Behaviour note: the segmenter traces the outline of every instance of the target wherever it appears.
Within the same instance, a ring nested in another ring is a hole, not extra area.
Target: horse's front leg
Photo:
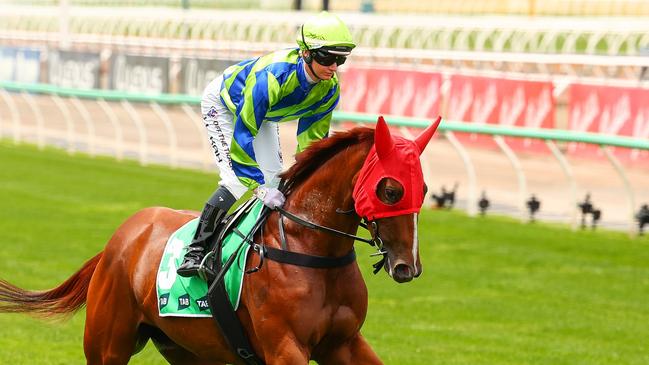
[[[265,346],[264,351],[265,363],[268,365],[303,365],[308,364],[310,355],[305,347],[299,344],[297,340],[291,336],[285,336],[272,342],[272,346]]]
[[[341,345],[328,351],[323,352],[321,356],[316,361],[322,365],[346,364],[363,365],[374,365],[383,364],[383,363],[359,332],[357,335]]]

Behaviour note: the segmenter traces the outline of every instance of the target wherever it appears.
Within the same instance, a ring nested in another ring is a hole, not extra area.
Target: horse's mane
[[[279,175],[283,182],[283,191],[287,195],[306,180],[328,160],[344,149],[353,145],[367,142],[372,143],[374,139],[374,129],[363,127],[358,127],[348,131],[336,132],[329,137],[313,143],[306,149],[296,156],[296,162],[290,168]]]

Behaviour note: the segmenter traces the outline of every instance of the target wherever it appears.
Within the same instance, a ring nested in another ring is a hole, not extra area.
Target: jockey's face
[[[317,80],[327,80],[331,79],[336,71],[338,66],[336,62],[333,62],[330,66],[325,66],[319,63],[313,58],[311,65],[313,70],[308,67],[306,67],[307,72],[309,73],[311,77]],[[312,70],[316,74],[314,75],[312,74]],[[304,52],[309,52],[308,50]]]

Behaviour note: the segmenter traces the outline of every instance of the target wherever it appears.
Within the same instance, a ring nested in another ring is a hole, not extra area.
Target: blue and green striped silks
[[[319,140],[327,136],[333,111],[339,100],[339,83],[336,75],[331,79],[312,84],[307,81],[303,60],[299,55],[297,49],[284,49],[258,58],[243,61],[226,69],[220,95],[223,102],[235,116],[234,132],[230,150],[233,170],[245,187],[252,188],[264,184],[264,178],[255,157],[253,142],[262,122],[280,122],[299,119],[297,132],[298,152],[304,150],[312,141]]]

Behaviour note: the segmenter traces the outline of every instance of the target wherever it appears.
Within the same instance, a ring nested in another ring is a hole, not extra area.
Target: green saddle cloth
[[[182,262],[188,246],[191,242],[198,225],[198,218],[188,222],[173,233],[168,240],[159,267],[157,277],[157,289],[159,316],[196,317],[212,317],[207,298],[208,284],[200,277],[182,277],[176,274],[177,268]],[[230,231],[224,240],[222,255],[222,265],[226,262],[232,254],[237,254],[236,259],[224,276],[224,283],[231,304],[235,311],[238,308],[248,252],[250,245],[246,244],[240,247],[243,237]],[[254,204],[249,213],[239,221],[237,228],[245,237],[250,231],[256,222],[264,204],[259,201]]]

